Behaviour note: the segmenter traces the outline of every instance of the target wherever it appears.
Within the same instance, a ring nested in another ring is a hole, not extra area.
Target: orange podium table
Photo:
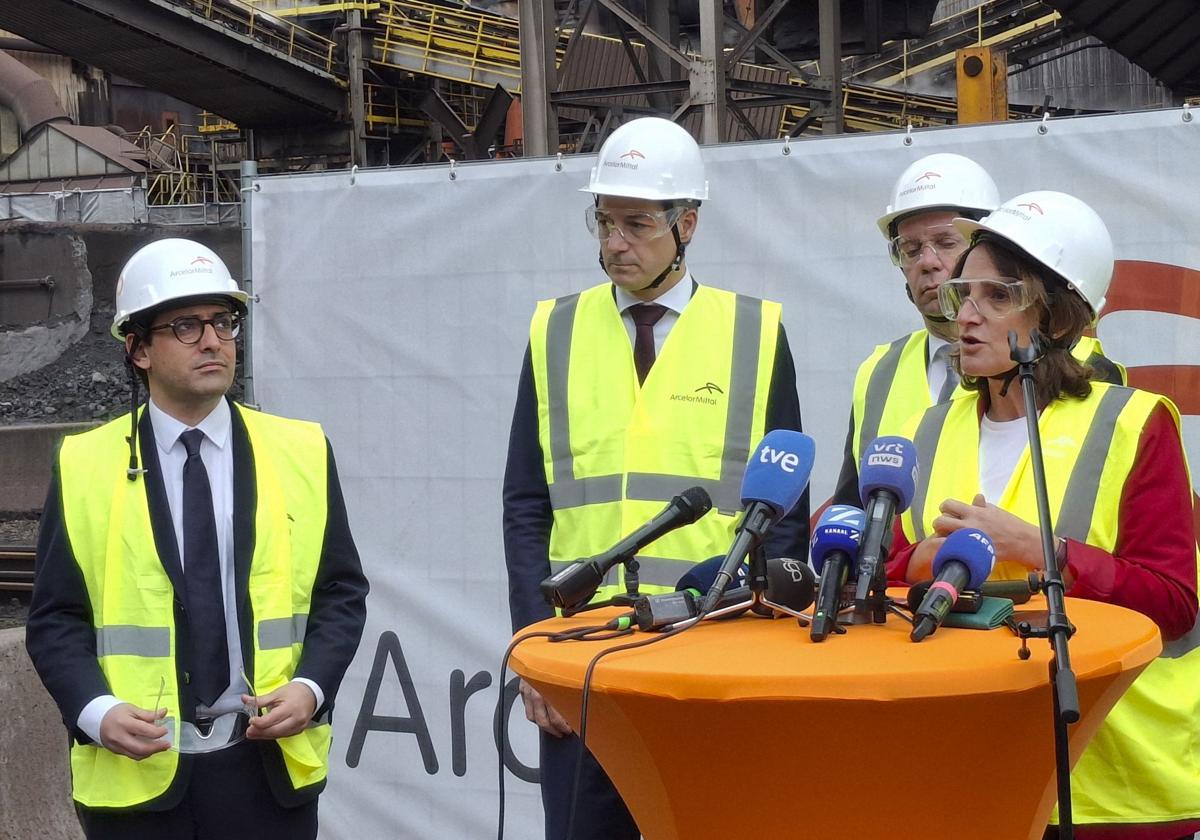
[[[603,657],[595,669],[589,701],[587,743],[615,783],[647,840],[705,840],[709,838],[969,838],[973,840],[1039,840],[1056,800],[1049,642],[1031,638],[1029,661],[1018,659],[1019,640],[1007,629],[985,631],[945,628],[916,645],[909,640],[910,625],[894,615],[884,625],[857,625],[816,645],[794,619],[743,618],[705,623],[659,643]],[[1077,630],[1069,646],[1083,718],[1069,729],[1071,760],[1075,762],[1113,704],[1162,649],[1158,630],[1148,618],[1123,608],[1067,598],[1067,614]],[[652,635],[641,633],[605,642],[527,640],[515,649],[512,668],[537,688],[579,730],[582,681],[589,661],[599,650]],[[525,630],[559,631],[604,621],[619,612],[609,608],[569,619],[550,619]],[[1046,606],[1040,597],[1026,606]]]

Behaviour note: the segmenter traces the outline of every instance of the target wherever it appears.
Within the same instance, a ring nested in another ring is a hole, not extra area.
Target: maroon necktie
[[[633,305],[629,310],[635,325],[634,359],[639,381],[643,383],[656,357],[654,335],[654,326],[668,311],[667,307],[657,304],[642,303]]]

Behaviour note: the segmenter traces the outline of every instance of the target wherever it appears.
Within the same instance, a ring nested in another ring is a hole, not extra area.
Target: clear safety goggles
[[[938,299],[942,314],[950,320],[956,319],[966,301],[970,300],[980,314],[988,318],[1002,318],[1014,312],[1022,311],[1034,303],[1033,289],[1023,281],[1013,278],[1001,277],[997,278],[962,278],[945,281],[938,289]]]
[[[926,249],[930,249],[944,266],[951,267],[967,246],[967,242],[953,224],[929,226],[922,237],[916,238],[897,236],[891,240],[891,246],[902,267],[908,267],[918,262]]]
[[[199,718],[194,722],[181,720],[169,714],[157,722],[168,730],[164,737],[172,749],[182,754],[201,754],[215,752],[232,746],[245,740],[250,718],[259,714],[257,706],[257,693],[243,669],[242,675],[254,700],[240,710],[208,718]],[[160,687],[153,708],[156,712],[161,709],[166,686],[166,678],[160,678]]]
[[[685,209],[679,207],[656,211],[623,210],[619,208],[602,209],[595,207],[587,207],[585,213],[585,220],[588,230],[602,243],[608,241],[614,231],[629,243],[646,243],[666,235],[678,221]]]

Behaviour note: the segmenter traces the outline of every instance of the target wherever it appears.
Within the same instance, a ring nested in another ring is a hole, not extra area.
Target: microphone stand
[[[631,555],[621,561],[625,570],[623,575],[626,591],[614,595],[608,599],[593,603],[587,601],[576,607],[562,607],[561,612],[564,617],[570,617],[581,612],[612,606],[620,606],[632,608],[641,596],[639,589],[639,563],[635,556]]]
[[[1024,402],[1045,570],[1039,585],[1045,592],[1049,604],[1046,630],[1034,629],[1026,621],[1020,624],[1022,638],[1046,636],[1051,644],[1053,655],[1049,665],[1053,702],[1056,770],[1059,806],[1059,840],[1073,840],[1073,832],[1067,726],[1078,722],[1080,715],[1076,679],[1070,665],[1068,641],[1073,631],[1065,612],[1064,585],[1055,552],[1039,427],[1034,382],[1034,367],[1044,353],[1043,337],[1035,327],[1030,334],[1030,345],[1021,348],[1015,331],[1008,331],[1010,356],[1017,364]]]

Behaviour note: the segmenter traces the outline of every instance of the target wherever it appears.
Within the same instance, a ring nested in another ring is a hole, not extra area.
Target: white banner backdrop
[[[322,421],[333,444],[354,532],[372,586],[364,641],[338,696],[332,776],[321,806],[322,838],[484,838],[496,834],[497,756],[491,729],[499,658],[510,636],[502,546],[500,489],[517,378],[534,303],[604,281],[582,216],[590,198],[576,190],[587,181],[592,156],[261,178],[252,208],[254,306],[252,348],[256,397],[265,410]],[[1200,464],[1200,298],[1200,205],[1194,167],[1200,156],[1200,125],[1182,110],[1137,114],[704,148],[711,187],[688,263],[699,282],[779,300],[796,364],[805,428],[819,444],[812,480],[814,507],[831,493],[842,453],[853,372],[872,347],[917,327],[919,322],[874,223],[898,174],[911,161],[938,150],[964,153],[989,168],[1005,197],[1038,187],[1072,192],[1094,206],[1112,229],[1121,266],[1111,299],[1122,309],[1100,321],[1099,334],[1110,356],[1171,391],[1182,407],[1191,464]],[[541,836],[537,785],[508,774],[507,836],[524,840]],[[509,717],[515,757],[526,780],[537,761],[536,738],[518,703]]]

